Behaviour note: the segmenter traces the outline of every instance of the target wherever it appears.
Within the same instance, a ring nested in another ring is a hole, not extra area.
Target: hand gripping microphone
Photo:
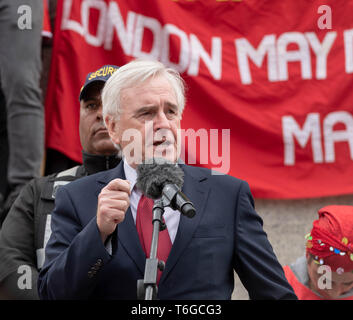
[[[192,203],[181,190],[184,180],[184,172],[179,166],[164,159],[153,159],[153,162],[149,161],[138,165],[137,170],[137,174],[138,174],[136,186],[148,197],[153,199],[157,199],[161,197],[164,205],[169,206],[174,210],[179,210],[184,215],[190,218],[195,217],[196,211]]]

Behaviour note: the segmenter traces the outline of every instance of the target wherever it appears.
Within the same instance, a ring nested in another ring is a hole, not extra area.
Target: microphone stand
[[[153,207],[153,217],[152,221],[153,227],[152,239],[151,244],[150,257],[146,259],[144,278],[137,281],[137,298],[140,300],[155,300],[157,297],[158,288],[157,285],[157,269],[163,271],[165,266],[165,262],[157,259],[158,240],[159,236],[159,231],[165,230],[166,226],[162,219],[164,213],[164,209],[163,200],[156,200]]]

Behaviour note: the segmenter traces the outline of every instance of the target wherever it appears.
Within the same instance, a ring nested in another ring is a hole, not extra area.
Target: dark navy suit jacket
[[[212,175],[209,169],[180,165],[185,174],[183,191],[193,203],[196,209],[196,216],[191,219],[181,215],[177,234],[159,284],[158,299],[230,299],[234,286],[234,270],[236,271],[252,299],[296,299],[295,295],[285,276],[262,227],[262,220],[255,211],[252,197],[247,183],[228,175]],[[144,278],[145,255],[141,246],[130,209],[127,210],[124,221],[119,224],[112,237],[112,255],[109,254],[101,240],[96,221],[97,198],[102,188],[115,178],[125,179],[122,161],[116,168],[80,179],[60,188],[57,193],[55,209],[52,215],[52,234],[47,246],[45,263],[40,273],[38,283],[39,294],[42,299],[136,299],[137,280]]]

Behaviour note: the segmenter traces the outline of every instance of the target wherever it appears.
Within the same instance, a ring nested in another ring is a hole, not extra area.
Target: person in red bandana
[[[331,205],[323,208],[318,211],[319,218],[313,222],[313,227],[310,233],[306,237],[306,256],[299,258],[296,262],[289,266],[284,266],[285,275],[300,300],[319,300],[338,299],[353,300],[353,206],[335,205]]]

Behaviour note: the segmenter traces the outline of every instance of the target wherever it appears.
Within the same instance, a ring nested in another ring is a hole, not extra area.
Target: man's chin
[[[169,162],[173,163],[177,163],[178,155],[176,149],[173,145],[168,146],[164,146],[163,149],[159,146],[148,147],[143,151],[136,152],[136,148],[132,154],[130,153],[131,149],[127,149],[123,151],[125,161],[132,167],[136,168],[139,164],[148,162],[153,160],[150,159],[164,159]]]
[[[153,149],[153,154],[149,153],[146,154],[145,159],[151,158],[160,159],[164,159],[170,162],[176,163],[175,162],[177,161],[178,157],[176,150],[173,146],[165,148],[162,149],[154,146]]]
[[[101,141],[100,141],[93,146],[94,154],[101,155],[111,155],[119,153],[119,150],[115,147],[110,139],[105,140]]]

